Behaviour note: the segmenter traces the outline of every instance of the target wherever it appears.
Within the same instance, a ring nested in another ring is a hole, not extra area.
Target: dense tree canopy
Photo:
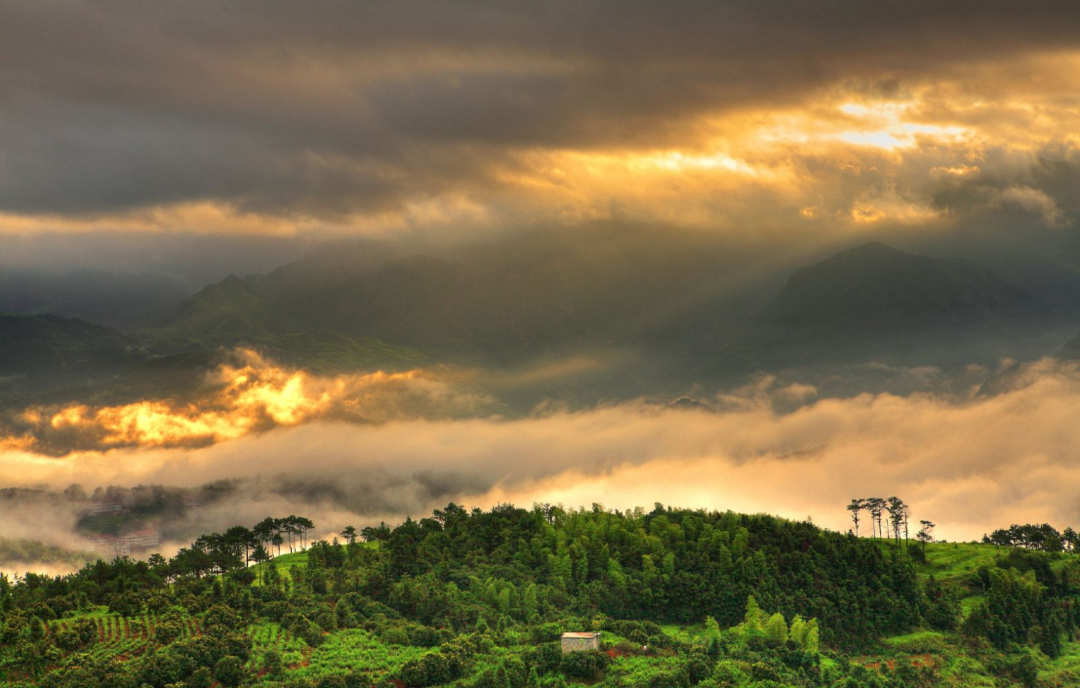
[[[486,511],[450,505],[418,520],[342,532],[344,541],[316,541],[304,550],[303,564],[284,568],[264,563],[270,548],[303,549],[314,524],[302,517],[268,518],[250,529],[239,526],[201,537],[169,559],[98,561],[69,576],[0,579],[0,675],[9,685],[150,687],[268,685],[308,686],[303,659],[342,633],[388,649],[318,676],[318,686],[368,686],[389,678],[409,686],[556,686],[578,681],[624,686],[803,686],[934,686],[934,667],[881,673],[847,661],[846,651],[874,648],[882,637],[924,628],[955,632],[1008,654],[1025,647],[1054,658],[1080,622],[1071,578],[1055,571],[1050,553],[1010,549],[974,578],[986,597],[963,621],[958,594],[952,585],[920,577],[912,549],[767,516],[664,508],[625,512],[540,505],[528,510],[505,504]],[[557,640],[564,630],[602,630],[605,651],[562,654]],[[1029,668],[1022,652],[1002,666],[1017,678]],[[661,624],[700,628],[694,637],[671,635]],[[903,519],[889,526],[890,535],[903,532]],[[256,627],[280,640],[265,644]],[[822,662],[821,652],[831,652],[842,661]],[[117,636],[130,645],[106,643]]]

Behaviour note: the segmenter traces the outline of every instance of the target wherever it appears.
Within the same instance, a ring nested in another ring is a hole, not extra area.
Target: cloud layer
[[[194,399],[149,399],[116,406],[94,406],[87,404],[31,407],[17,413],[0,439],[0,449],[9,448],[59,455],[78,449],[103,450],[118,447],[152,448],[201,446],[234,439],[278,427],[288,427],[323,419],[336,419],[359,423],[376,423],[405,418],[475,415],[492,403],[482,394],[464,392],[420,369],[397,373],[375,372],[322,376],[280,366],[250,349],[240,348],[228,353],[229,360],[207,374]]]
[[[677,410],[639,403],[539,415],[524,419],[403,420],[373,426],[321,421],[194,449],[129,449],[79,453],[60,460],[7,449],[0,460],[0,484],[92,485],[156,483],[189,487],[220,478],[240,479],[240,492],[221,510],[197,514],[198,527],[219,527],[285,510],[313,514],[327,534],[344,525],[417,515],[452,500],[477,506],[507,500],[526,505],[538,501],[625,508],[659,501],[673,505],[776,513],[846,530],[844,506],[851,497],[897,494],[913,505],[915,516],[935,520],[944,538],[972,538],[1011,522],[1048,521],[1062,527],[1080,519],[1080,455],[1075,410],[1080,400],[1080,373],[1075,365],[1045,360],[1012,372],[995,395],[948,397],[926,394],[903,397],[884,394],[814,400],[812,390],[802,386],[778,387],[769,381],[716,401],[719,411]]]
[[[540,223],[628,219],[782,235],[866,230],[867,226],[937,226],[1006,207],[1037,224],[1065,225],[1075,205],[1037,177],[1040,157],[1075,165],[1077,16],[1067,2],[879,3],[837,2],[811,6],[792,0],[680,3],[677,10],[644,2],[475,3],[403,2],[298,9],[287,2],[110,4],[80,0],[45,0],[33,3],[4,2],[0,42],[0,231],[11,233],[108,230],[267,234],[428,231],[459,233]]]

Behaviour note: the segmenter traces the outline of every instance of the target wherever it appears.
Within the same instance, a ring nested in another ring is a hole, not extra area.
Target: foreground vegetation
[[[170,560],[96,562],[69,576],[0,580],[0,681],[7,686],[143,688],[234,686],[349,688],[360,686],[495,688],[583,685],[655,688],[981,686],[1067,686],[1080,684],[1078,560],[1074,555],[985,544],[913,544],[841,534],[771,517],[657,508],[630,512],[501,507],[486,512],[450,506],[421,520],[342,533],[342,538],[269,559],[284,538],[299,550],[309,521],[295,516],[205,536]],[[563,654],[558,641],[562,631],[599,630],[602,651]]]

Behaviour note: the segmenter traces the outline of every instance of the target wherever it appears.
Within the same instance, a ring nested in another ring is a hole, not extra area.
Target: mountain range
[[[737,302],[737,261],[717,254],[707,242],[674,242],[667,248],[647,250],[631,236],[615,246],[583,237],[555,240],[550,237],[522,239],[509,249],[456,256],[393,255],[335,249],[318,252],[266,274],[244,277],[230,276],[158,312],[146,325],[125,331],[49,315],[3,316],[1,350],[7,354],[1,368],[0,399],[22,398],[32,390],[85,389],[108,383],[135,396],[162,387],[154,366],[174,371],[177,378],[208,365],[220,347],[252,346],[286,362],[324,372],[371,368],[403,368],[436,363],[506,367],[583,351],[635,350],[635,366],[653,366],[680,384],[704,380],[730,381],[751,372],[875,360],[922,365],[963,364],[979,357],[1052,354],[1077,326],[1041,298],[968,260],[912,255],[876,242],[855,247],[794,271],[772,299],[759,307]]]

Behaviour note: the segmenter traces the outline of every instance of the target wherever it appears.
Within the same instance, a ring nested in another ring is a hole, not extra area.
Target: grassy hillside
[[[627,513],[549,509],[468,511],[452,506],[425,519],[363,531],[366,542],[345,545],[322,542],[247,568],[238,557],[247,531],[259,542],[271,537],[276,524],[205,536],[170,561],[98,563],[71,577],[50,582],[31,580],[0,589],[0,684],[7,686],[253,686],[303,688],[454,686],[460,688],[599,686],[605,688],[931,688],[1078,685],[1080,655],[1071,614],[1080,564],[1073,553],[1048,554],[973,544],[930,544],[922,559],[890,543],[820,531],[812,526],[763,517],[663,509]],[[1034,601],[1064,618],[1054,646],[1035,626],[1025,640],[1001,645],[972,619],[984,617],[1006,625],[1016,620],[994,614],[1003,588],[1046,595],[1007,602],[1017,608]],[[558,636],[569,631],[598,630],[602,651],[563,654]],[[975,598],[967,614],[937,599]],[[1057,589],[1037,587],[1049,574]]]

